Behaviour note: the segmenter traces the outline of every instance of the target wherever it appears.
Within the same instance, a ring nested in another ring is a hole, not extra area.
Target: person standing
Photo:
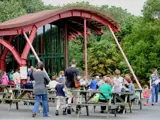
[[[17,68],[15,73],[13,75],[13,79],[16,86],[16,88],[20,88],[20,84],[21,78],[19,71],[19,68]]]
[[[153,107],[154,103],[158,104],[158,98],[159,86],[157,81],[159,81],[159,76],[157,72],[157,70],[158,69],[154,68],[152,70],[153,73],[150,77],[150,86],[152,93],[152,105]]]
[[[66,82],[66,88],[68,89],[66,89],[68,96],[68,106],[67,113],[70,114],[71,114],[71,106],[72,98],[75,97],[74,102],[77,103],[78,101],[77,96],[78,98],[77,92],[73,92],[71,91],[77,89],[75,86],[75,84],[74,79],[78,79],[79,80],[80,79],[79,72],[79,71],[76,67],[77,62],[76,61],[75,59],[72,59],[71,63],[71,67],[67,68],[65,72]]]
[[[48,105],[47,90],[46,86],[50,81],[50,80],[46,74],[43,70],[44,69],[43,67],[43,63],[41,62],[40,61],[37,65],[37,71],[33,72],[33,76],[35,81],[34,92],[34,93],[36,96],[36,101],[33,109],[32,110],[32,117],[35,117],[38,112],[40,104],[41,99],[42,97],[43,109],[43,117],[48,117]]]
[[[56,85],[55,90],[56,88],[56,96],[57,100],[56,105],[56,111],[55,115],[58,116],[59,114],[59,108],[62,108],[63,110],[63,115],[66,115],[66,108],[65,95],[64,81],[58,81],[60,82]]]

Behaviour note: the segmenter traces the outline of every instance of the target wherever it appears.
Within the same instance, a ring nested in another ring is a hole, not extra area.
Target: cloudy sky
[[[106,4],[110,6],[114,6],[121,7],[125,9],[127,9],[127,11],[135,15],[141,15],[141,11],[143,7],[144,3],[147,0],[42,0],[46,5],[50,4],[55,5],[61,5],[74,2],[79,1],[88,1],[92,4],[97,5],[104,5]]]

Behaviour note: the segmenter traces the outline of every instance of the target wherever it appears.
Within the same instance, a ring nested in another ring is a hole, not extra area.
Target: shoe
[[[154,103],[152,103],[152,106],[154,106]]]
[[[36,116],[36,114],[33,113],[32,116],[34,119]]]
[[[146,103],[145,101],[144,106],[147,106],[147,102]]]
[[[104,113],[103,109],[101,112],[102,113]]]
[[[156,103],[156,105],[160,103],[156,102],[155,105]]]
[[[67,112],[67,114],[71,114],[71,109],[72,108],[68,107]]]
[[[59,111],[57,109],[55,115],[58,116],[59,115]]]
[[[65,110],[64,112],[63,110],[63,115],[67,115]]]

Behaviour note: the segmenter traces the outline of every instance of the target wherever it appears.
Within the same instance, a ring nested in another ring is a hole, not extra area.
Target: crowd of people
[[[64,71],[60,71],[59,75],[58,76],[54,75],[50,81],[50,79],[46,74],[44,71],[43,63],[41,63],[41,62],[37,64],[36,69],[35,68],[31,66],[28,71],[28,82],[22,85],[20,84],[21,79],[19,69],[16,69],[15,74],[13,71],[8,75],[0,70],[0,80],[2,85],[6,85],[10,84],[15,85],[16,88],[32,88],[34,89],[34,93],[36,96],[36,101],[34,105],[34,107],[32,111],[32,117],[35,117],[38,112],[40,104],[41,99],[42,97],[43,109],[43,115],[44,117],[48,117],[48,106],[47,93],[47,89],[54,90],[56,90],[57,101],[56,104],[56,111],[55,115],[58,116],[59,114],[59,109],[62,108],[63,110],[63,115],[69,114],[73,111],[74,111],[72,107],[72,103],[77,103],[78,101],[78,92],[74,92],[74,90],[80,89],[75,86],[75,80],[76,80],[80,83],[78,84],[84,85],[88,84],[88,90],[90,91],[94,91],[98,90],[101,92],[107,92],[103,94],[105,95],[104,96],[100,95],[96,96],[100,102],[106,102],[106,98],[108,101],[111,97],[109,93],[112,92],[120,93],[123,92],[131,92],[132,94],[130,97],[132,102],[135,100],[136,96],[135,92],[135,88],[132,80],[131,79],[130,75],[126,74],[123,78],[121,75],[120,70],[116,69],[114,73],[114,75],[106,75],[101,78],[98,76],[93,77],[91,81],[86,82],[85,77],[80,77],[79,72],[79,71],[76,67],[76,60],[73,59],[71,62],[71,66]],[[150,89],[148,85],[144,86],[143,92],[145,100],[144,105],[149,105],[150,93],[150,91],[152,96],[151,99],[151,105],[158,104],[159,81],[159,76],[157,72],[157,69],[154,68],[152,69],[153,73],[150,77]],[[101,113],[103,113],[106,108],[103,105],[101,108]],[[123,108],[124,107],[120,108],[118,112],[122,112]],[[125,96],[124,96],[120,94],[121,99],[122,98],[123,100]],[[77,111],[78,107],[77,109],[76,107],[76,113]]]

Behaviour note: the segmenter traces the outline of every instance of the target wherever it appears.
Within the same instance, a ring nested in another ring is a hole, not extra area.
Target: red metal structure
[[[68,41],[74,39],[79,36],[84,36],[84,53],[85,69],[85,73],[86,79],[88,78],[87,61],[87,35],[89,35],[91,30],[100,35],[103,34],[103,29],[106,25],[109,29],[115,31],[113,32],[118,32],[120,31],[120,27],[117,21],[112,17],[106,13],[93,8],[83,7],[70,7],[66,8],[62,8],[53,10],[47,10],[36,13],[29,14],[10,20],[7,21],[0,24],[0,36],[2,37],[6,36],[10,36],[10,37],[7,43],[5,39],[0,39],[0,44],[1,44],[6,47],[6,50],[5,48],[1,57],[1,69],[5,69],[4,63],[5,55],[6,57],[8,51],[10,51],[20,66],[22,66],[26,65],[26,61],[30,48],[29,44],[27,41],[25,47],[21,55],[19,54],[18,53],[16,49],[10,44],[13,36],[21,34],[28,32],[30,33],[29,38],[30,43],[32,43],[36,34],[38,28],[44,25],[49,24],[53,24],[58,26],[59,27],[64,29],[65,37],[64,36],[65,48],[65,53],[66,69],[68,66]],[[132,74],[134,74],[134,73],[129,63],[127,61],[127,64],[130,69]],[[137,76],[134,76],[138,83],[139,83],[136,77]],[[123,54],[121,55],[125,56],[124,59],[127,57]]]

